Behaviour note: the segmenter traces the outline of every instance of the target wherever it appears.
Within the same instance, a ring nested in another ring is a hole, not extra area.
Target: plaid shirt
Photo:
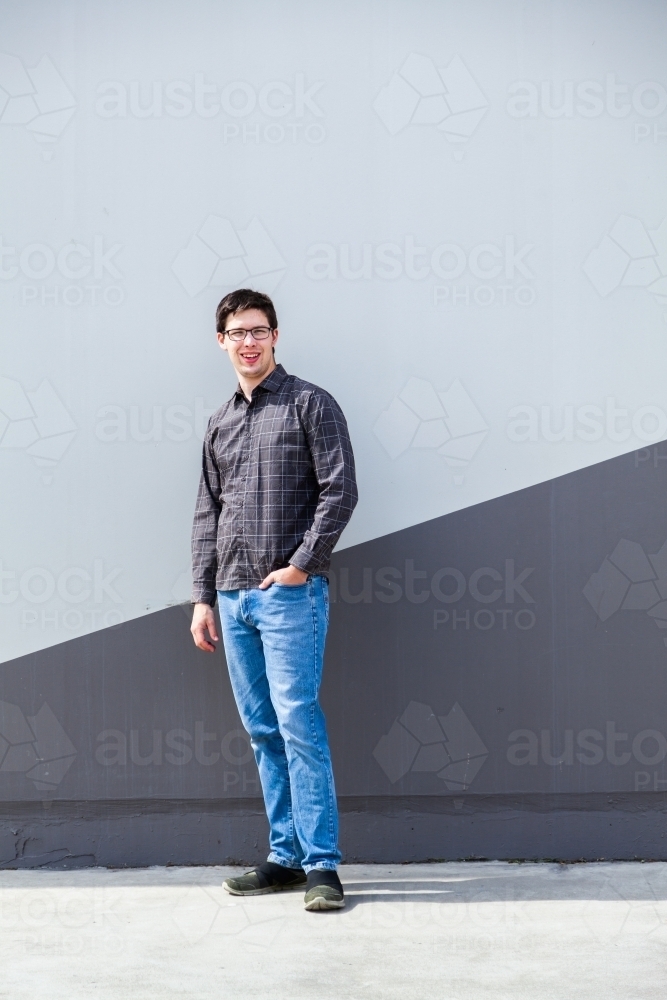
[[[193,601],[215,605],[216,590],[255,588],[272,571],[292,565],[308,573],[326,576],[332,551],[357,502],[354,460],[345,417],[333,397],[320,388],[287,373],[279,364],[246,399],[240,388],[209,420],[203,447],[203,464],[192,530]]]

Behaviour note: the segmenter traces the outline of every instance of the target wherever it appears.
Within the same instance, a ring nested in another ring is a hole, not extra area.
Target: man
[[[279,333],[274,305],[268,296],[243,288],[224,297],[215,313],[219,346],[227,352],[240,382],[233,396],[210,418],[203,447],[203,465],[192,532],[194,613],[191,630],[197,647],[212,653],[218,640],[213,609],[217,594],[224,647],[236,703],[257,761],[270,828],[270,851],[267,862],[237,878],[229,878],[222,884],[229,893],[246,896],[304,887],[306,910],[326,910],[344,907],[344,894],[336,869],[339,862],[337,805],[325,721],[318,699],[328,618],[328,570],[331,553],[357,502],[354,461],[345,418],[335,400],[322,389],[286,373],[274,356]]]

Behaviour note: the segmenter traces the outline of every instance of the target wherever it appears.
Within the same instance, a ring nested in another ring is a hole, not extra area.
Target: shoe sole
[[[345,905],[344,899],[338,901],[329,899],[322,896],[318,896],[305,904],[305,909],[309,911],[320,911],[342,909]]]
[[[272,886],[250,890],[242,890],[234,889],[225,882],[222,883],[222,887],[230,894],[238,896],[252,896],[296,889],[302,889],[306,885],[306,881],[298,883],[285,885],[279,884]]]

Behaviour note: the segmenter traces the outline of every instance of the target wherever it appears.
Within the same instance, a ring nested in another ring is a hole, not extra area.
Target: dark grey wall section
[[[346,550],[334,558],[331,626],[322,696],[329,724],[341,810],[342,845],[348,859],[393,861],[467,857],[666,858],[667,759],[667,546],[667,447],[663,443]],[[234,706],[222,652],[207,657],[192,646],[186,608],[175,607],[3,664],[0,715],[0,862],[6,866],[256,861],[266,850],[266,830],[254,761]]]
[[[667,553],[667,462],[654,460],[660,451],[633,453],[344,551],[336,559],[337,600],[324,691],[335,728],[339,783],[344,794],[404,795],[536,793],[660,792],[667,790],[667,647]]]

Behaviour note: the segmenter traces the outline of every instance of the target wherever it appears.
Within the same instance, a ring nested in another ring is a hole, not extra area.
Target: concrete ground
[[[222,878],[243,868],[155,868],[139,870],[7,871],[0,873],[0,997],[7,1000],[150,1000],[154,998],[298,1000],[432,1000],[663,1000],[667,995],[667,863],[514,864],[501,862],[344,866],[339,870],[346,890],[347,908],[333,913],[306,913],[301,891],[243,900],[222,891]]]

